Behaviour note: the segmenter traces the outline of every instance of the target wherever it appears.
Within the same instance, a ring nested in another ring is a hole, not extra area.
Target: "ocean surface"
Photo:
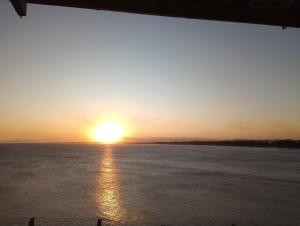
[[[115,145],[109,146],[82,144],[0,144],[0,226],[5,219],[30,216],[43,217],[50,219],[72,219],[95,218],[100,217],[104,219],[104,223],[136,225],[203,225],[250,225],[295,226],[300,225],[300,150],[267,148],[197,146],[163,145]]]

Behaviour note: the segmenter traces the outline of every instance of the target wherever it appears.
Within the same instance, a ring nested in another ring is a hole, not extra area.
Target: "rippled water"
[[[43,144],[27,145],[21,144],[1,144],[0,149],[0,217],[33,216],[39,216],[64,218],[75,217],[100,217],[117,222],[127,222],[142,225],[147,223],[158,224],[185,225],[230,225],[234,223],[241,225],[300,225],[300,150],[233,147],[157,145],[121,145],[106,147],[99,145]]]

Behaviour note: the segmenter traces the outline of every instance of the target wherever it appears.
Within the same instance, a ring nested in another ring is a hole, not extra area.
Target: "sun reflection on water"
[[[117,222],[121,222],[124,217],[124,211],[122,207],[121,202],[119,184],[117,172],[114,166],[112,151],[111,147],[107,146],[103,152],[103,155],[100,166],[101,167],[100,172],[98,179],[97,201],[98,209],[98,213],[102,218],[107,219],[111,221]]]

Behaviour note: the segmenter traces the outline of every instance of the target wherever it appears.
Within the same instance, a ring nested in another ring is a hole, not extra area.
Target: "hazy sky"
[[[242,138],[300,138],[300,29],[291,28],[284,30],[278,27],[168,18],[58,7],[29,5],[27,17],[20,19],[16,14],[9,1],[0,0],[0,141],[81,141],[88,140],[87,130],[99,122],[108,118],[119,121],[128,128],[128,136],[141,138],[146,137],[215,138],[219,139]]]

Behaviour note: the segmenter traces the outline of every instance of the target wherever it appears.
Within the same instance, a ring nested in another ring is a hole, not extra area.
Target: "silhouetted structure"
[[[12,3],[17,12],[21,16],[26,16],[26,7],[27,3],[62,6],[81,8],[100,10],[105,10],[123,12],[142,14],[177,17],[199,19],[225,21],[261,24],[281,26],[284,28],[289,27],[300,27],[300,1],[296,0],[210,0],[129,0],[11,0]]]
[[[31,218],[29,222],[28,226],[34,226],[34,218]]]
[[[101,226],[102,225],[102,221],[103,220],[99,219],[97,221],[97,226]]]

